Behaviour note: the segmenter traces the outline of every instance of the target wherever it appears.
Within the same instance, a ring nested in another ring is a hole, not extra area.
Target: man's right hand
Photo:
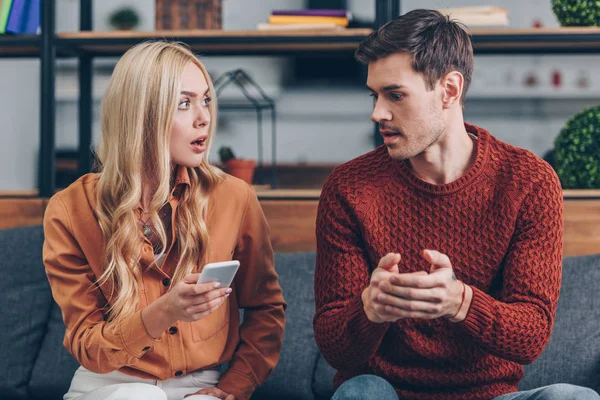
[[[381,303],[378,299],[379,294],[384,294],[390,297],[390,294],[383,292],[380,288],[381,282],[390,282],[390,278],[395,275],[399,274],[399,269],[398,265],[401,259],[401,255],[397,253],[389,253],[380,260],[378,267],[373,271],[369,286],[363,292],[361,296],[365,313],[368,319],[375,323],[394,322],[403,317],[387,313],[385,310],[386,305]],[[423,275],[427,275],[427,271],[417,271],[409,274]]]
[[[399,269],[398,265],[401,259],[401,255],[396,253],[389,253],[380,260],[377,268],[373,271],[369,285],[362,293],[362,298],[364,310],[369,320],[375,323],[392,322],[400,318],[394,315],[387,314],[385,311],[385,306],[378,302],[377,297],[382,291],[379,287],[380,282],[388,281],[392,275],[399,273]]]

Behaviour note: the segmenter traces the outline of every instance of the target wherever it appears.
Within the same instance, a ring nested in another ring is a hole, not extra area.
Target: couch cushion
[[[39,355],[35,362],[28,388],[28,400],[47,399],[61,399],[68,389],[73,375],[79,364],[68,352],[63,344],[65,329],[60,307],[52,300],[52,308],[46,335],[44,338]]]
[[[43,232],[40,226],[0,230],[0,270],[2,274],[0,281],[0,304],[2,308],[2,318],[0,318],[0,378],[0,392],[3,398],[26,398],[26,385],[30,377],[34,361],[38,354],[46,328],[52,302],[51,294],[42,259]]]
[[[313,381],[313,392],[317,400],[330,400],[334,393],[333,386],[333,381],[336,371],[335,369],[328,365],[324,358],[319,353],[319,356],[315,370]]]
[[[312,389],[312,378],[318,355],[318,351],[314,337],[312,325],[312,320],[314,313],[314,296],[313,283],[315,263],[315,253],[275,254],[275,264],[283,294],[287,303],[286,318],[286,325],[282,349],[279,362],[273,373],[263,386],[258,388],[253,398],[268,399],[297,399],[308,400],[313,398]]]
[[[600,325],[599,321],[600,301],[597,288],[600,283],[600,255],[565,258],[563,262],[563,280],[556,318],[550,342],[540,357],[533,363],[525,367],[525,376],[520,385],[521,390],[530,389],[555,383],[569,383],[591,388],[600,393]]]

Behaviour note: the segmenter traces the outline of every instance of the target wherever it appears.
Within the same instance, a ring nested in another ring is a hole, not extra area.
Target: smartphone
[[[240,265],[240,261],[235,260],[221,262],[211,263],[205,265],[201,273],[197,283],[220,282],[222,288],[229,287],[231,284]]]

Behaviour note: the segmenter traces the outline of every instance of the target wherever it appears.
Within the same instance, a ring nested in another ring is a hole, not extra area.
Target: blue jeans
[[[397,400],[399,399],[392,385],[383,378],[373,375],[361,375],[344,382],[336,391],[331,400],[362,400],[367,399],[390,400]],[[557,384],[527,391],[511,393],[497,397],[492,400],[600,400],[600,396],[594,391],[590,389],[568,384]]]
[[[496,397],[494,400],[600,400],[600,396],[593,390],[579,386],[568,384],[556,384],[526,391],[512,393]]]
[[[398,400],[398,396],[393,386],[383,378],[373,375],[361,375],[344,382],[336,391],[331,400],[364,400],[368,399],[387,400]]]

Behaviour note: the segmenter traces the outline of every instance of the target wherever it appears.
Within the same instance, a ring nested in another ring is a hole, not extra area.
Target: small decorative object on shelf
[[[156,30],[213,29],[221,29],[222,25],[222,0],[156,0]]]
[[[248,73],[241,69],[236,69],[222,73],[213,83],[216,95],[219,97],[222,91],[227,87],[235,87],[240,90],[247,102],[221,102],[219,99],[219,108],[221,111],[226,110],[254,110],[257,114],[258,170],[257,183],[264,184],[263,155],[263,111],[269,111],[271,119],[271,142],[272,146],[271,151],[272,160],[271,179],[271,187],[277,187],[276,166],[276,109],[274,100],[260,87]]]
[[[109,21],[110,25],[114,28],[118,30],[131,30],[135,28],[139,23],[140,18],[136,10],[132,8],[128,7],[124,7],[116,10],[110,14]]]
[[[555,167],[564,189],[600,189],[600,106],[592,108],[586,109],[570,118],[554,142],[555,151]]]
[[[552,8],[561,26],[600,26],[600,3],[596,0],[552,0]]]
[[[229,174],[243,180],[248,184],[252,184],[256,163],[254,160],[244,159],[238,159],[235,155],[230,147],[223,146],[219,150],[219,156],[223,165],[225,165],[226,171]]]
[[[539,82],[539,81],[535,73],[533,72],[529,72],[526,76],[524,81],[524,85],[527,87],[534,87],[538,86]]]
[[[556,88],[560,88],[562,85],[562,75],[560,71],[558,70],[553,70],[551,75],[552,81],[552,86]]]
[[[587,72],[583,70],[580,70],[576,80],[576,85],[578,88],[585,89],[590,87],[590,81],[589,76]]]

